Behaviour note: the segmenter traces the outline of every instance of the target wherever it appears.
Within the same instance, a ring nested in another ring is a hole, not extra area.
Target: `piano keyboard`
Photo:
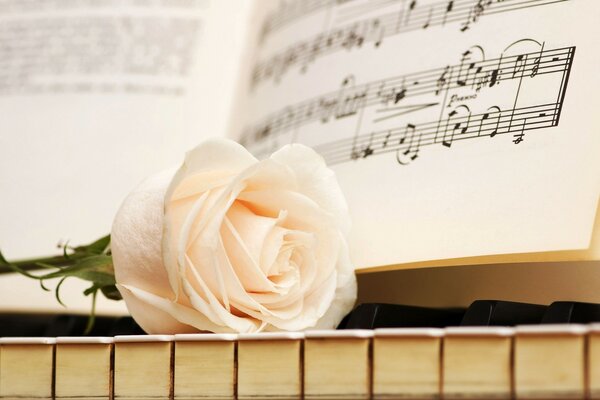
[[[0,338],[0,398],[5,399],[187,399],[404,399],[453,399],[466,398],[491,399],[600,399],[600,324],[585,325],[540,325],[509,327],[393,328],[367,330],[323,331],[234,335],[228,334],[146,335],[108,337]]]
[[[600,305],[560,302],[545,306],[497,301],[478,301],[466,309],[437,310],[408,306],[369,304],[359,306],[343,322],[341,328],[376,328],[326,331],[244,334],[118,335],[112,337],[0,338],[0,399],[140,400],[161,399],[185,400],[200,399],[600,399],[600,324],[587,322],[598,321]],[[425,327],[410,327],[421,323]]]

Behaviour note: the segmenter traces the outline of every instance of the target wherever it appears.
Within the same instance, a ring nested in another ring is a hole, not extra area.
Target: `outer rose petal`
[[[115,271],[116,280],[122,285],[131,285],[164,298],[173,298],[173,293],[165,283],[167,279],[166,272],[162,264],[161,245],[164,194],[168,183],[174,174],[174,170],[168,170],[146,180],[127,197],[117,214],[114,221],[111,234],[111,248],[113,261],[116,266]],[[192,328],[179,322],[164,312],[131,294],[131,292],[119,288],[129,310],[139,324],[146,332],[153,333],[183,332],[190,331]]]
[[[346,242],[342,239],[342,245],[339,254],[337,268],[337,284],[335,296],[329,308],[326,312],[319,320],[313,329],[335,329],[339,324],[344,316],[349,313],[352,309],[356,300],[357,294],[357,285],[353,265],[350,259]]]
[[[144,331],[150,334],[162,334],[189,333],[197,332],[197,329],[191,326],[183,324],[178,321],[165,311],[163,311],[146,301],[140,299],[125,287],[118,285],[119,290],[124,300],[131,315],[135,316],[135,320]]]
[[[168,183],[173,178],[174,170],[168,170],[152,177],[143,182],[125,199],[114,220],[111,233],[111,248],[113,260],[116,266],[115,271],[116,281],[121,284],[132,285],[162,297],[173,298],[173,293],[165,283],[168,278],[163,265],[161,250],[161,245],[163,218],[164,196]]]

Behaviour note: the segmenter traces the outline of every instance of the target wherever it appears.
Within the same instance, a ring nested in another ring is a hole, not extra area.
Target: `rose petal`
[[[244,290],[251,292],[270,292],[275,290],[274,284],[269,280],[251,255],[249,250],[247,249],[243,240],[231,222],[226,218],[221,230],[221,235],[223,240],[224,252],[227,256],[231,265],[238,277]]]
[[[173,298],[174,294],[168,285],[163,284],[168,280],[167,274],[163,267],[161,252],[161,244],[164,198],[164,194],[168,183],[173,176],[174,170],[168,170],[141,183],[124,201],[115,217],[111,231],[111,246],[113,261],[115,265],[115,275],[117,282],[124,284],[134,284],[141,289],[151,292],[158,296],[169,298]]]
[[[164,202],[165,206],[164,213],[163,235],[162,250],[163,260],[169,279],[170,285],[177,297],[180,284],[178,276],[179,267],[177,261],[177,245],[170,245],[178,242],[177,237],[180,225],[172,221],[173,216],[170,204],[172,200],[180,200],[182,195],[189,196],[193,193],[192,186],[185,189],[174,198],[174,195],[185,179],[201,173],[214,174],[233,174],[256,163],[256,159],[245,149],[240,145],[234,142],[221,139],[212,139],[206,141],[187,153],[184,162],[174,175],[164,195]],[[203,190],[202,185],[198,190]]]
[[[344,234],[347,234],[350,228],[350,219],[347,204],[334,172],[326,166],[324,159],[312,149],[306,146],[299,144],[290,144],[273,153],[270,158],[275,161],[291,169],[296,180],[297,191],[309,197],[318,204],[321,208],[334,216],[337,225]]]
[[[226,332],[228,330],[211,322],[201,314],[195,310],[184,306],[130,285],[124,285],[120,284],[116,286],[123,295],[131,314],[136,316],[136,322],[148,333],[153,333],[160,334],[193,332],[198,330],[202,330],[216,332]]]
[[[244,248],[255,264],[263,267],[262,272],[266,273],[264,266],[260,265],[261,259],[261,253],[264,251],[266,238],[278,223],[281,222],[287,213],[281,213],[275,218],[256,215],[241,203],[236,201],[230,208],[227,213],[227,217],[242,243]]]
[[[337,283],[334,297],[328,309],[315,326],[315,329],[335,329],[339,324],[344,316],[348,314],[354,306],[357,295],[357,285],[353,265],[350,259],[346,241],[342,239],[338,257],[337,270]]]

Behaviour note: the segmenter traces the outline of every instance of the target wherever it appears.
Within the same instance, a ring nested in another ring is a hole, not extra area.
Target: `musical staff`
[[[270,34],[286,25],[304,17],[311,15],[329,7],[339,4],[351,2],[355,0],[296,0],[289,2],[282,2],[277,10],[276,10],[267,17],[264,22],[261,29],[261,41]]]
[[[385,119],[395,114],[401,115],[412,110],[416,110],[438,103],[432,102],[400,108],[403,102],[412,97],[426,95],[438,96],[444,91],[466,87],[470,88],[477,92],[485,88],[491,88],[505,81],[520,78],[522,74],[529,76],[562,73],[569,67],[572,60],[572,47],[549,49],[509,56],[503,56],[492,59],[471,60],[463,53],[460,63],[440,68],[380,80],[358,85],[353,85],[353,79],[345,79],[340,90],[322,95],[285,108],[270,115],[257,125],[248,129],[241,139],[244,144],[259,141],[295,129],[312,122],[319,121],[326,123],[333,119],[339,119],[353,115],[360,109],[380,105],[387,108],[381,109],[379,118]],[[457,96],[449,99],[451,103],[457,100]],[[392,110],[386,115],[381,114],[387,110]]]
[[[299,67],[301,71],[305,71],[311,63],[321,57],[345,50],[350,50],[371,43],[376,47],[380,46],[386,38],[406,32],[454,23],[459,23],[459,30],[466,31],[484,16],[565,2],[570,0],[446,0],[422,6],[415,0],[410,1],[404,0],[400,10],[336,27],[327,32],[293,44],[282,51],[255,65],[252,75],[252,86],[255,87],[264,81],[271,80],[278,81],[289,70],[294,67]],[[322,8],[325,2],[318,2]]]
[[[340,89],[283,109],[269,116],[264,122],[249,130],[241,143],[260,148],[262,143],[277,142],[276,137],[292,131],[291,141],[298,135],[298,128],[309,123],[327,124],[352,118],[356,127],[348,129],[348,124],[341,125],[346,132],[341,139],[327,141],[320,137],[315,148],[330,165],[373,157],[395,151],[397,163],[407,165],[419,158],[421,148],[435,144],[451,148],[455,142],[475,138],[512,134],[512,143],[519,144],[526,140],[526,132],[558,125],[575,53],[575,47],[548,48],[544,42],[526,38],[510,43],[497,58],[487,59],[483,47],[476,45],[463,52],[457,64],[358,85],[352,75],[344,78]],[[539,88],[541,84],[545,89],[533,96],[527,88]],[[478,96],[483,90],[501,94],[496,96],[482,95],[483,101]],[[433,120],[432,113],[439,109],[439,117]],[[364,116],[368,108],[372,119]],[[366,118],[369,129],[362,128]],[[338,137],[341,133],[332,127]],[[306,134],[311,135],[311,129],[307,129]]]
[[[411,124],[407,127],[396,128],[363,134],[355,138],[349,138],[323,144],[314,148],[325,158],[327,164],[332,165],[377,155],[393,152],[397,152],[397,161],[404,166],[417,158],[420,149],[426,146],[440,144],[450,147],[453,142],[471,139],[516,133],[515,139],[520,138],[519,142],[523,141],[524,132],[557,126],[563,102],[559,102],[514,109],[489,111],[474,115],[466,115],[454,118],[440,129],[438,121],[432,121],[419,124]]]

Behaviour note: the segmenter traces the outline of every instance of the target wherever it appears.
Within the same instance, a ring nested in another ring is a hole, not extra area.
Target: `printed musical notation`
[[[252,88],[269,79],[278,82],[286,72],[295,67],[299,67],[300,72],[305,72],[309,65],[321,57],[345,50],[358,49],[369,42],[378,48],[386,38],[406,32],[457,23],[460,31],[466,31],[483,17],[503,13],[564,2],[570,0],[445,0],[425,5],[417,0],[401,0],[399,10],[335,27],[325,32],[293,44],[265,60],[258,62],[252,70]],[[331,4],[331,1],[309,3],[298,11],[267,21],[267,26],[271,29],[285,21],[310,12],[316,12]],[[348,0],[335,3],[345,3]]]
[[[266,18],[262,26],[260,35],[261,41],[270,34],[284,26],[299,19],[310,15],[337,4],[352,2],[354,0],[292,0],[294,1],[282,2],[277,10],[276,10]]]
[[[518,144],[522,142],[526,131],[557,126],[563,102],[553,103],[506,110],[501,110],[496,106],[490,107],[487,112],[474,115],[467,111],[466,115],[458,116],[458,111],[449,112],[444,121],[434,121],[417,124],[408,124],[403,127],[365,134],[352,138],[345,139],[315,147],[315,150],[321,154],[329,165],[333,165],[374,155],[396,152],[396,159],[399,164],[406,165],[417,159],[421,148],[429,145],[440,144],[447,147],[451,147],[453,143],[461,140],[500,135],[513,133],[513,143]]]
[[[356,86],[351,78],[345,78],[339,91],[329,93],[285,108],[270,115],[261,123],[246,132],[242,140],[246,142],[262,140],[316,121],[327,122],[331,119],[338,119],[354,115],[362,109],[380,104],[384,106],[397,105],[409,97],[433,94],[438,97],[444,90],[466,87],[472,88],[477,92],[486,87],[494,87],[503,81],[517,78],[516,68],[520,66],[525,74],[531,75],[556,73],[564,71],[571,62],[571,48],[557,48],[490,59],[474,60],[473,50],[468,50],[462,54],[460,63],[426,71],[376,81]],[[525,59],[526,63],[521,66],[516,62]],[[422,105],[437,105],[438,101]]]
[[[310,124],[330,124],[355,117],[355,127],[341,139],[326,141],[321,137],[313,147],[332,165],[396,151],[396,160],[403,166],[417,159],[421,147],[437,144],[450,148],[454,142],[466,139],[511,134],[515,145],[523,142],[527,131],[558,126],[576,47],[547,48],[546,44],[532,39],[522,39],[507,46],[499,57],[487,59],[483,47],[476,44],[459,55],[460,62],[440,68],[390,78],[358,85],[352,76],[344,78],[341,89],[285,108],[271,115],[261,123],[247,131],[240,141],[260,153],[261,144],[282,140],[291,141],[298,135],[310,135]],[[365,132],[363,126],[367,123],[370,128]],[[298,133],[299,129],[305,126],[304,133]],[[529,85],[538,89],[528,91]],[[492,97],[486,96],[488,92],[494,92]]]

